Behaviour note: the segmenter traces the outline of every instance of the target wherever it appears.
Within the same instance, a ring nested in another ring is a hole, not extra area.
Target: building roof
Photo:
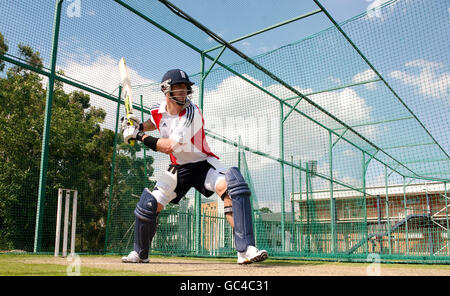
[[[425,183],[411,184],[406,186],[404,190],[404,184],[398,184],[388,186],[388,196],[402,195],[405,193],[409,195],[422,194],[428,193],[429,194],[445,194],[445,184],[441,182],[437,183]],[[360,197],[364,194],[363,193],[348,189],[334,189],[333,194],[334,198],[339,199],[348,199]],[[380,186],[378,187],[366,187],[366,193],[368,197],[374,197],[378,195],[382,196],[386,195],[386,186]],[[330,199],[330,191],[328,190],[313,191],[313,200],[326,199]],[[291,193],[291,201],[306,201],[306,190],[300,196],[300,192],[295,192]]]

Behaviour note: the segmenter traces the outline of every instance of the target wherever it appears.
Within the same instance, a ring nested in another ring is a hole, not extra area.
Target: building
[[[333,192],[334,203],[330,200],[330,191],[320,191],[314,192],[309,196],[304,192],[291,194],[291,198],[296,204],[294,216],[296,224],[300,225],[300,238],[308,241],[309,246],[320,250],[330,250],[334,244],[335,252],[344,252],[350,254],[365,251],[381,253],[415,255],[450,255],[449,242],[449,224],[448,213],[449,201],[444,183],[425,183],[427,184],[395,185],[366,188],[365,199],[363,193],[353,190],[337,190]],[[331,219],[334,211],[335,219]],[[315,242],[313,247],[310,242]]]

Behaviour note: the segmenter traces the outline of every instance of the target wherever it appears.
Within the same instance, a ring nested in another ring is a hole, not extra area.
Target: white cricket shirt
[[[195,104],[191,103],[177,115],[170,115],[166,110],[166,101],[163,101],[159,104],[152,106],[150,119],[159,131],[162,138],[169,138],[181,144],[170,156],[172,164],[181,164],[192,163],[205,160],[209,160],[212,158],[220,159],[216,155],[212,153],[206,140],[204,129],[204,121],[199,109]]]

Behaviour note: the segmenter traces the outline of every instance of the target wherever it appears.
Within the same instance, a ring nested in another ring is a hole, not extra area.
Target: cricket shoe
[[[136,251],[132,251],[128,256],[122,257],[122,262],[125,263],[149,263],[149,259],[141,259]]]
[[[267,259],[268,258],[268,254],[266,250],[258,250],[256,247],[252,246],[248,246],[246,251],[244,252],[238,252],[238,264],[250,264],[256,262],[261,262]]]

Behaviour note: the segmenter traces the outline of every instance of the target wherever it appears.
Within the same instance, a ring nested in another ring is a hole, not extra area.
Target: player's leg
[[[157,228],[158,203],[153,194],[146,188],[145,188],[136,207],[134,212],[135,216],[135,229],[134,250],[127,256],[122,258],[123,263],[148,263],[149,261],[148,257],[150,245]]]
[[[234,228],[234,222],[232,210],[232,201],[230,197],[227,193],[227,185],[226,183],[224,174],[221,174],[223,175],[218,177],[217,185],[215,187],[215,191],[219,197],[223,200],[224,204],[224,212],[227,222],[232,226],[230,227]]]
[[[265,250],[258,250],[255,246],[252,218],[250,197],[251,193],[248,186],[238,168],[230,168],[225,174],[213,168],[208,173],[205,182],[205,187],[210,190],[213,184],[216,192],[224,202],[224,209],[226,213],[227,220],[233,228],[236,248],[238,252],[238,263],[246,263],[259,262],[267,259],[268,255]]]
[[[225,179],[227,186],[227,194],[231,197],[234,223],[235,244],[238,252],[238,264],[247,264],[264,261],[268,258],[268,253],[264,250],[258,250],[255,246],[255,242],[253,230],[252,212],[250,196],[251,196],[251,192],[245,180],[240,171],[236,166],[228,169],[225,175]]]
[[[165,206],[169,202],[176,197],[176,193],[174,191],[177,185],[177,179],[170,175],[168,176],[164,175],[157,183],[154,190],[151,193],[146,187],[144,190],[134,212],[135,216],[135,229],[134,250],[127,256],[122,258],[123,263],[148,263],[149,250],[151,245],[152,240],[156,232],[157,224],[157,217],[159,213]]]

